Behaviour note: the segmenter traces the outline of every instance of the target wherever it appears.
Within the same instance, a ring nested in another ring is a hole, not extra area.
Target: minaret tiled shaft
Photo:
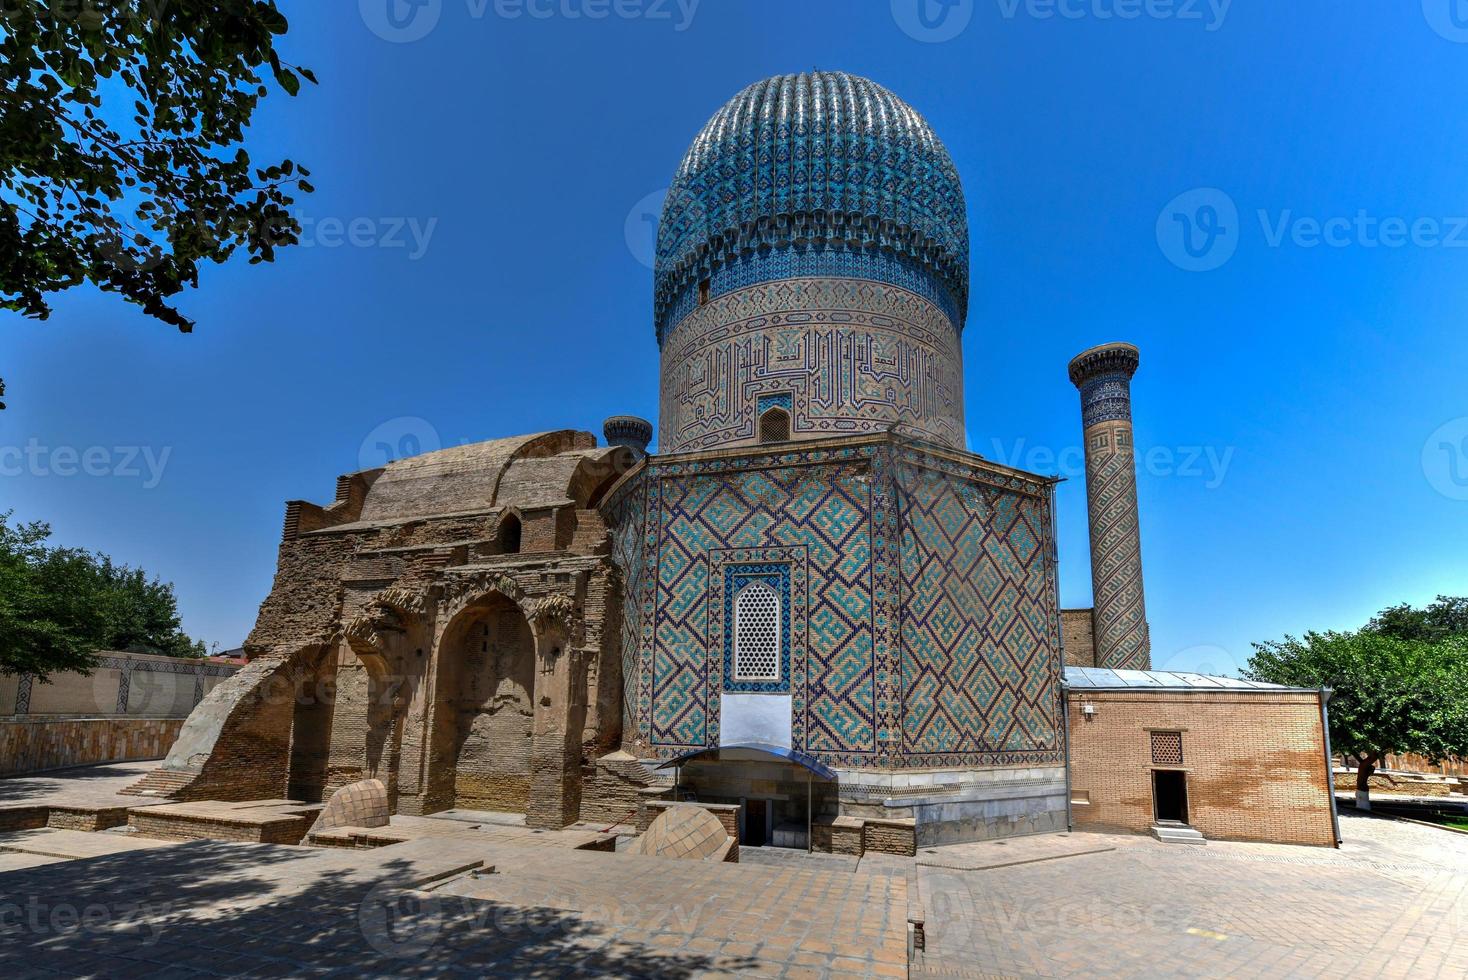
[[[1130,380],[1139,365],[1139,351],[1132,344],[1112,343],[1089,349],[1070,361],[1069,376],[1081,393],[1092,567],[1096,664],[1104,668],[1147,669],[1151,668],[1149,631],[1146,619],[1140,544],[1135,456],[1131,412]]]

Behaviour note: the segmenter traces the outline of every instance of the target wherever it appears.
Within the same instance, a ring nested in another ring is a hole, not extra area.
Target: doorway
[[[1186,780],[1186,773],[1178,770],[1154,770],[1152,775],[1155,818],[1160,822],[1188,823],[1188,814]]]
[[[750,799],[745,800],[743,816],[743,832],[740,845],[760,847],[767,846],[769,837],[768,830],[770,819],[770,808],[768,799]]]

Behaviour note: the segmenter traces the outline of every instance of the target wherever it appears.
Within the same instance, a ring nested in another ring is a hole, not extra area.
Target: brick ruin
[[[375,778],[385,783],[394,813],[421,814],[453,808],[523,812],[530,826],[561,828],[579,818],[583,762],[617,747],[621,733],[620,596],[607,527],[594,507],[605,490],[637,460],[638,451],[626,446],[598,447],[592,434],[568,430],[485,442],[422,455],[340,478],[334,503],[288,502],[276,580],[245,646],[251,664],[209,694],[188,720],[162,767],[130,790],[182,800],[291,799],[316,802],[357,780]]]

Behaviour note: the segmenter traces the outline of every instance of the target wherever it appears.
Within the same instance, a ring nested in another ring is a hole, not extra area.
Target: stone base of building
[[[895,772],[837,770],[840,815],[859,818],[913,821],[917,847],[979,841],[1039,833],[1064,832],[1068,826],[1065,770],[1063,765],[1025,768],[927,770]]]
[[[743,799],[790,800],[789,818],[803,825],[806,811],[805,794],[811,792],[812,843],[815,850],[858,855],[870,851],[912,855],[918,847],[979,841],[1068,830],[1066,773],[1063,765],[1016,768],[881,771],[838,769],[836,782],[807,782],[804,772],[780,764],[743,762],[719,765],[693,763],[686,767],[677,796],[713,810],[737,837],[742,834],[741,813]],[[603,800],[595,792],[583,798],[583,814],[621,811],[629,802],[638,815],[640,828],[676,795],[672,781],[649,781],[650,769],[621,752],[599,763],[591,787],[602,788],[612,770],[632,788]]]

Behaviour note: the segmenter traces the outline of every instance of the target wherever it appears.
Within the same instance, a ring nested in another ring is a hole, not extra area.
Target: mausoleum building
[[[883,86],[843,72],[815,72],[764,79],[736,95],[699,131],[674,174],[658,230],[651,319],[661,364],[658,427],[630,415],[606,420],[605,440],[569,429],[449,448],[340,478],[332,504],[288,503],[277,577],[246,646],[250,664],[210,693],[190,717],[164,766],[135,789],[181,799],[320,798],[364,777],[382,780],[395,813],[428,813],[450,808],[520,812],[532,826],[561,828],[581,818],[624,823],[673,795],[710,805],[744,843],[888,849],[1065,829],[1073,823],[1065,667],[1149,669],[1129,384],[1141,358],[1134,346],[1110,343],[1083,353],[1069,367],[1083,403],[1095,610],[1059,609],[1053,477],[1003,466],[966,450],[962,346],[970,289],[968,217],[958,169],[924,117]],[[1138,814],[1103,802],[1102,788],[1145,784],[1141,773],[1109,774],[1105,744],[1093,739],[1086,755],[1092,814]],[[1290,759],[1312,759],[1307,716]],[[1309,797],[1312,774],[1278,799]]]

